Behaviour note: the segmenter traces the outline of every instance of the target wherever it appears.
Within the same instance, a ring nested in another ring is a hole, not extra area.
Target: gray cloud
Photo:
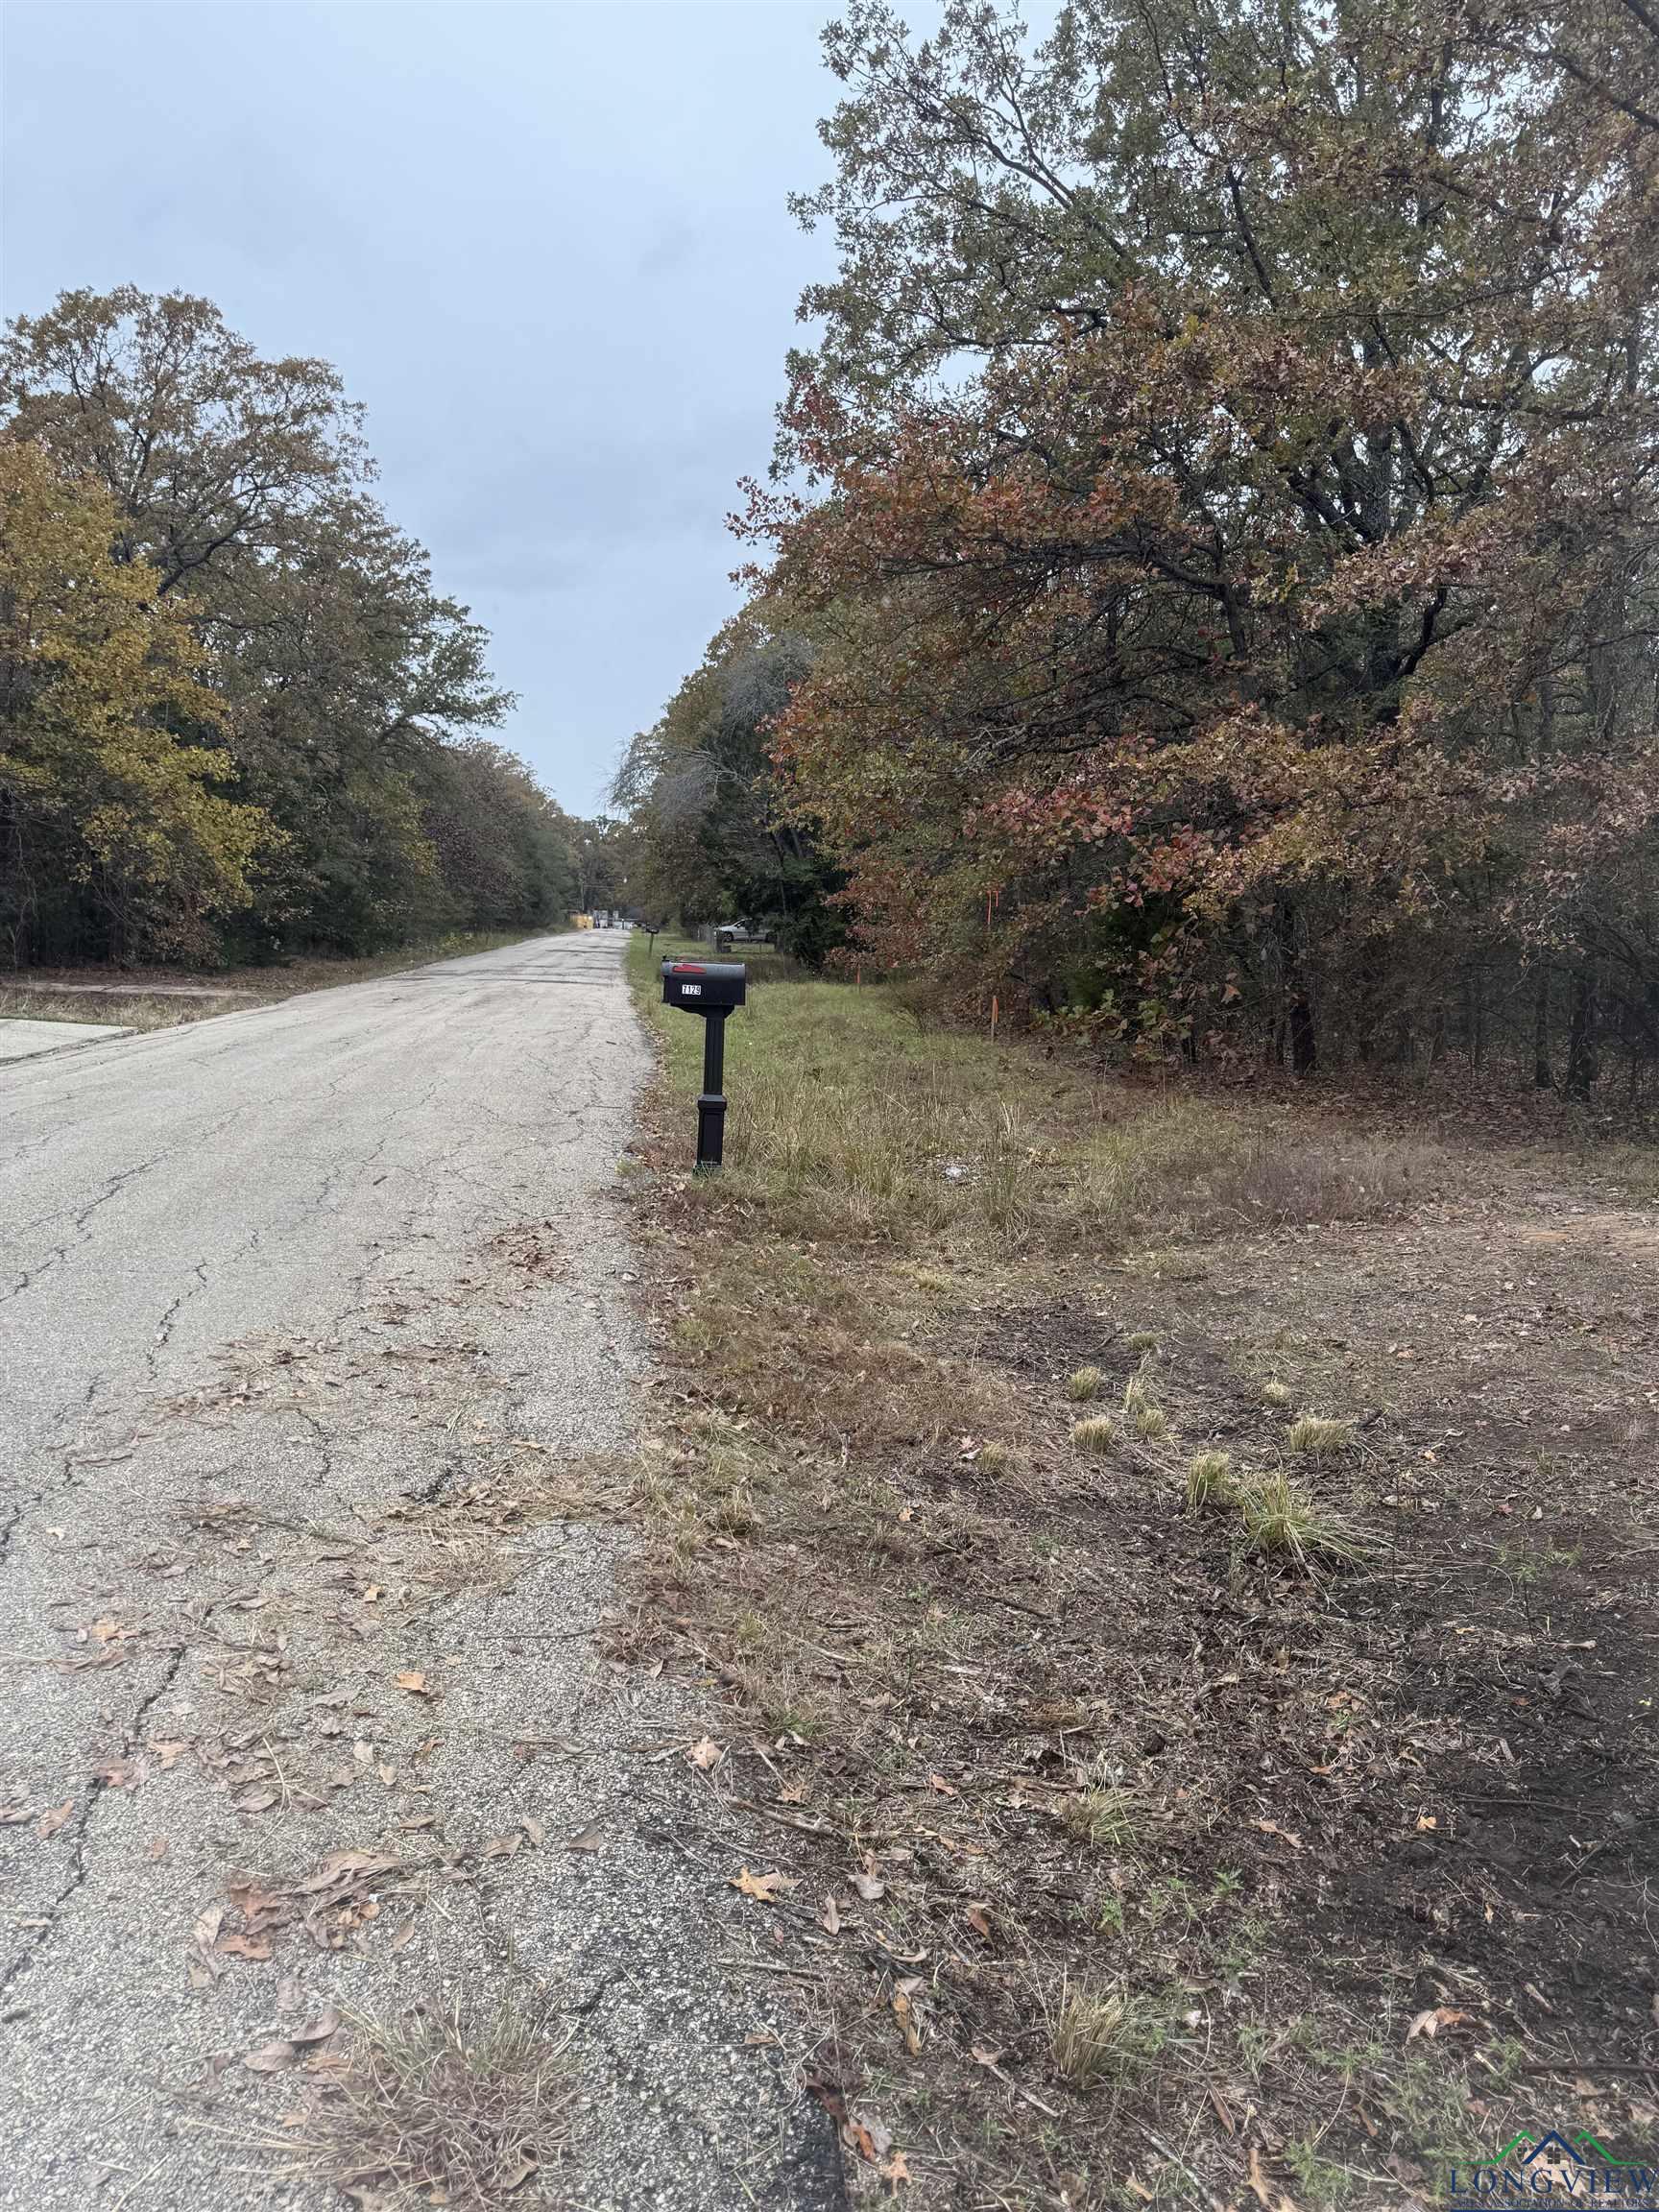
[[[4,284],[7,312],[39,309],[63,286],[132,283],[205,293],[262,349],[326,355],[366,405],[387,509],[430,546],[437,579],[493,629],[498,677],[521,696],[508,737],[567,805],[594,806],[620,741],[649,721],[735,601],[727,574],[740,556],[721,526],[740,474],[764,466],[800,286],[826,266],[826,244],[797,231],[782,201],[824,170],[813,125],[837,89],[818,64],[816,4],[401,5],[40,5],[15,0],[7,9]]]

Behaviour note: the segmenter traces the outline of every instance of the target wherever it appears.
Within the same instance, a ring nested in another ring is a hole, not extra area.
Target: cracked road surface
[[[802,2034],[767,1980],[733,1968],[766,1931],[730,1884],[743,1854],[716,1784],[680,1755],[705,1723],[671,1686],[606,1659],[593,1635],[613,1616],[617,1534],[559,1516],[561,1482],[621,1445],[643,1356],[630,1313],[617,1169],[646,1053],[620,977],[620,936],[562,936],[0,1070],[0,2205],[171,2212],[339,2201],[313,2160],[313,2100],[373,2022],[505,2012],[538,2044],[565,2048],[565,2130],[513,2199],[594,2207],[834,2206],[841,2192],[826,2127],[801,2097]]]

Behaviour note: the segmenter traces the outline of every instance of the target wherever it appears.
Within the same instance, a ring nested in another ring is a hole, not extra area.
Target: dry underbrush
[[[309,2101],[296,2127],[277,2139],[295,2168],[373,2212],[397,2212],[415,2205],[441,2204],[465,2212],[499,2205],[557,2160],[568,2087],[560,2064],[562,2045],[550,2041],[544,2027],[504,1999],[492,2015],[475,2019],[418,2007],[385,2022],[356,2017],[347,2022],[349,2039],[338,2061],[308,2081]]]
[[[699,1027],[665,1019],[668,1065],[637,1194],[672,1407],[643,1453],[636,1641],[676,1650],[725,1687],[755,1734],[731,1761],[777,1868],[799,1883],[782,1916],[827,2035],[817,2085],[854,2166],[941,2204],[1360,2203],[1436,2194],[1439,2167],[1514,2130],[1537,2104],[1523,1988],[1546,1974],[1547,1914],[1503,1887],[1487,1856],[1460,1869],[1455,1907],[1434,1903],[1434,1852],[1464,1841],[1437,1765],[1444,1755],[1510,1789],[1500,1689],[1483,1678],[1439,1715],[1438,1625],[1469,1573],[1421,1515],[1406,1522],[1382,1462],[1413,1459],[1404,1422],[1356,1424],[1314,1357],[1325,1289],[1312,1273],[1306,1335],[1252,1328],[1259,1293],[1300,1286],[1310,1224],[1392,1221],[1433,1190],[1446,1163],[1425,1148],[1296,1121],[1287,1111],[1174,1100],[959,1036],[922,1034],[880,993],[799,981],[760,987],[731,1035],[729,1171],[715,1184],[680,1173]],[[1632,2009],[1626,1992],[1570,2029],[1577,2051]],[[1526,1597],[1495,1662],[1511,1684],[1527,1639]],[[1567,2032],[1560,2005],[1543,2023],[1554,2059]]]

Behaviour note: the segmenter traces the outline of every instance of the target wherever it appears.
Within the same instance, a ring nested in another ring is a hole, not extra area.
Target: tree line
[[[567,917],[582,886],[589,827],[564,815],[518,759],[489,737],[512,703],[488,675],[485,632],[434,586],[426,552],[389,519],[375,499],[361,417],[332,366],[314,358],[265,358],[204,299],[66,291],[46,313],[15,319],[0,347],[0,955],[14,965],[77,961],[253,962],[302,952],[363,953],[445,930],[529,928]]]
[[[825,39],[844,97],[822,130],[834,174],[798,211],[835,232],[839,269],[802,301],[817,342],[793,355],[771,476],[746,489],[751,604],[630,760],[623,784],[651,864],[694,906],[733,890],[762,845],[803,867],[856,958],[925,971],[964,1008],[1000,999],[1131,1049],[1237,1065],[1491,1058],[1581,1097],[1614,1075],[1638,1086],[1659,1057],[1654,307],[1659,273],[1659,16],[1627,0],[1075,0],[1038,41],[1000,0],[952,0],[935,36],[915,41],[881,0],[856,0]]]

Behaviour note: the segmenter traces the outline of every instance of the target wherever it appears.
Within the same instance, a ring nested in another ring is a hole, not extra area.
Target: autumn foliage
[[[365,951],[447,928],[530,927],[568,913],[578,888],[577,831],[517,760],[483,736],[512,702],[489,681],[483,630],[434,588],[426,554],[375,503],[358,413],[325,361],[263,357],[204,300],[123,289],[66,293],[43,314],[16,318],[0,343],[0,958],[13,964],[65,960],[260,960],[303,950]]]
[[[827,39],[849,97],[825,129],[837,175],[803,211],[836,228],[841,273],[805,299],[823,340],[794,360],[778,470],[744,513],[763,605],[814,637],[816,653],[772,739],[791,805],[843,864],[865,957],[927,966],[967,1004],[992,993],[1156,1052],[1294,1061],[1501,1049],[1579,1093],[1619,1054],[1636,1070],[1659,1054],[1659,756],[1654,748],[1654,273],[1659,187],[1659,35],[1629,0],[1514,12],[1447,0],[1363,0],[1334,9],[1143,0],[1070,8],[1041,46],[998,10],[956,5],[934,40],[914,46],[882,7],[858,4]]]

